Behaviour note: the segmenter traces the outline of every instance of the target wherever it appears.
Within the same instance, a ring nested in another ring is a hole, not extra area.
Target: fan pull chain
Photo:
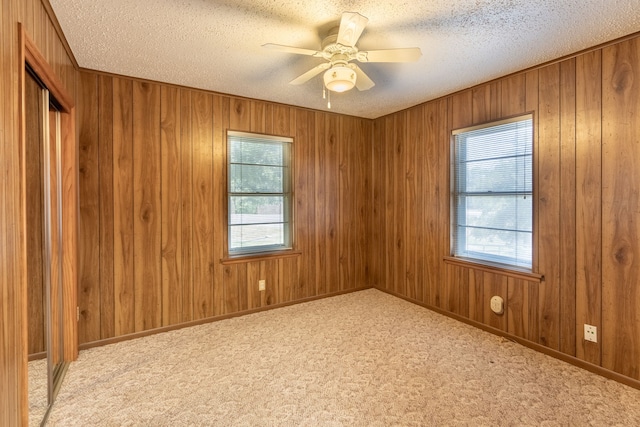
[[[327,108],[330,109],[331,109],[331,99],[330,101],[331,95],[330,96],[331,92],[332,91],[329,91],[328,94],[328,101]]]

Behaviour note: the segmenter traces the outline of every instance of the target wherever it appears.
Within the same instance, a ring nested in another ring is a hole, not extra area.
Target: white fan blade
[[[355,64],[351,63],[350,62],[349,67],[355,71],[356,75],[356,88],[360,91],[368,90],[376,84],[366,75],[362,69]]]
[[[337,43],[345,46],[354,47],[368,22],[368,18],[354,12],[344,12],[342,16],[337,39]]]
[[[361,62],[416,62],[422,55],[420,48],[399,48],[397,49],[374,50],[368,51],[359,51],[356,55],[356,59]]]
[[[262,47],[274,50],[290,53],[305,55],[311,56],[322,57],[322,52],[314,51],[315,50],[294,47],[269,43],[262,45]]]
[[[290,82],[290,84],[295,85],[299,85],[304,83],[319,74],[323,71],[330,68],[331,63],[324,63],[317,66],[306,72]]]

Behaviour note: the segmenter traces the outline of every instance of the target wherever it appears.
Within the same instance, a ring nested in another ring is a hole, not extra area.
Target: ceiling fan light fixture
[[[344,92],[350,90],[355,86],[356,80],[356,74],[353,69],[342,65],[335,66],[325,72],[323,77],[326,88],[335,92]]]

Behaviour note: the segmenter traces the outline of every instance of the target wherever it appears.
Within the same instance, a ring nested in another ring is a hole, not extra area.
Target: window
[[[291,147],[292,139],[287,138],[228,131],[228,242],[230,255],[238,254],[267,252],[291,248],[290,218],[291,214]]]
[[[452,180],[453,234],[452,251],[456,256],[526,268],[532,267],[532,221],[533,213],[532,180],[533,122],[531,114],[481,126],[453,131],[454,145]]]

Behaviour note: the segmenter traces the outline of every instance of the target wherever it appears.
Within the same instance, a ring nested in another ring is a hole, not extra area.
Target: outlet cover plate
[[[597,343],[597,327],[592,325],[584,324],[584,340],[592,342]]]

